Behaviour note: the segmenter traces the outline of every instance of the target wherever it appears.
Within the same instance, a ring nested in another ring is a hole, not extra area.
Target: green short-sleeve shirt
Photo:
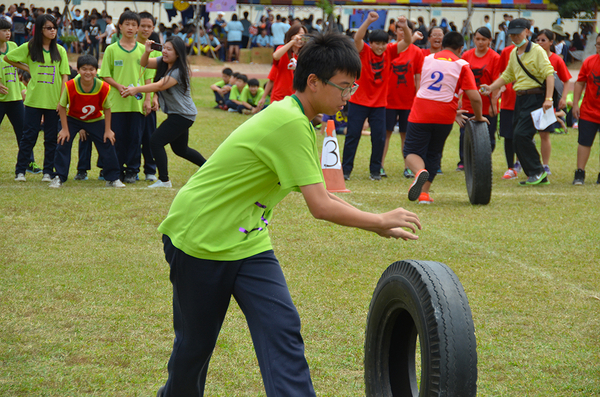
[[[4,56],[9,52],[17,48],[18,47],[16,43],[11,41],[6,42],[7,46],[6,52],[0,52],[0,66],[1,70],[0,81],[8,90],[8,94],[0,94],[0,102],[22,101],[23,99],[21,94],[20,81],[17,72],[17,68],[4,61]]]
[[[246,86],[242,91],[240,99],[241,102],[246,102],[252,106],[256,106],[262,97],[264,93],[264,89],[260,87],[258,89],[256,95],[252,95],[250,91],[249,86]]]
[[[231,87],[231,89],[229,95],[229,99],[231,100],[235,100],[240,101],[241,95],[241,93],[238,88],[237,85],[233,84]],[[246,88],[247,88],[247,86],[243,87]]]
[[[66,50],[60,45],[57,46],[61,60],[59,61],[51,61],[50,51],[43,51],[44,59],[43,63],[33,61],[30,56],[27,42],[17,48],[9,52],[6,56],[11,62],[20,62],[28,65],[32,79],[28,82],[26,98],[24,104],[26,106],[42,109],[56,109],[60,97],[62,85],[62,75],[70,75],[70,70]]]
[[[290,191],[299,191],[299,187],[324,181],[319,159],[314,128],[303,112],[299,103],[292,97],[286,97],[248,120],[233,132],[178,193],[173,202],[167,217],[159,227],[159,231],[169,236],[175,246],[189,255],[200,259],[229,261],[242,259],[272,249],[267,225],[271,221],[273,209]]]
[[[130,51],[125,50],[121,45],[119,40],[106,48],[100,70],[98,74],[99,77],[111,77],[118,83],[126,86],[133,85],[135,86],[144,85],[144,76],[141,76],[142,70],[140,64],[141,58],[145,50],[144,46],[137,42],[135,47]],[[112,113],[125,112],[138,112],[143,113],[143,100],[138,100],[133,96],[122,98],[118,90],[112,88],[109,95],[112,105],[113,103]]]

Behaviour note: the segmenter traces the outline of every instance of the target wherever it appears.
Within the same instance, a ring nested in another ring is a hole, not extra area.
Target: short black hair
[[[464,45],[464,39],[463,37],[460,33],[452,31],[444,35],[444,37],[442,41],[442,48],[449,48],[455,50],[460,50]]]
[[[254,78],[250,78],[252,79],[249,79],[247,83],[248,83],[249,86],[259,86],[260,84],[258,80],[259,79]]]
[[[222,74],[224,74],[230,76],[234,73],[233,72],[231,68],[230,68],[227,67],[222,70]]]
[[[389,37],[388,33],[383,30],[379,29],[375,29],[369,33],[368,38],[369,42],[372,43],[377,42],[381,42],[388,43],[389,39]]]
[[[152,21],[153,26],[157,25],[156,24],[156,20],[152,14],[146,11],[143,11],[139,13],[140,21],[142,20],[140,19],[148,19]]]
[[[313,73],[321,80],[329,80],[337,73],[341,72],[356,76],[356,80],[360,77],[361,65],[360,57],[353,40],[347,36],[336,31],[328,31],[324,33],[317,32],[309,35],[309,41],[301,48],[297,61],[297,65],[294,76],[293,83],[293,88],[301,93],[306,89],[308,77]]]
[[[239,74],[236,78],[237,80],[241,80],[245,82],[243,83],[247,83],[248,81],[248,77],[244,74]]]
[[[93,67],[98,70],[98,61],[93,55],[89,54],[85,54],[78,57],[77,62],[77,69],[79,69],[84,66],[88,65]]]
[[[233,72],[231,76],[232,77],[237,79],[239,77],[240,73],[238,72]]]
[[[0,30],[12,29],[12,24],[8,20],[4,18],[0,18]]]
[[[137,22],[138,27],[140,23],[140,18],[138,14],[134,12],[130,11],[125,11],[120,15],[119,20],[117,26],[120,25],[124,24],[125,21],[129,20]]]

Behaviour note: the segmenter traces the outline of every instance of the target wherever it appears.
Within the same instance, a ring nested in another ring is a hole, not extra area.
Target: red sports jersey
[[[418,123],[450,124],[454,122],[458,105],[458,93],[460,89],[465,90],[477,90],[475,79],[468,63],[458,57],[452,52],[448,50],[444,50],[436,54],[426,57],[423,64],[420,87],[409,116],[409,122]]]
[[[391,72],[388,79],[387,109],[411,109],[416,94],[415,77],[416,73],[420,75],[424,59],[421,49],[412,44],[391,61]]]
[[[425,49],[421,49],[422,53],[423,56],[425,57],[432,54],[431,49],[432,48],[423,48]]]
[[[483,84],[490,85],[496,80],[499,75],[498,66],[500,55],[490,49],[489,49],[483,57],[477,57],[475,48],[467,51],[463,54],[462,59],[468,61],[475,78],[478,89]],[[489,115],[490,96],[486,95],[480,95],[482,99],[482,115]],[[466,111],[472,114],[474,113],[468,96],[464,95],[462,97],[462,109],[468,110]]]
[[[391,59],[397,55],[397,43],[389,43],[381,56],[377,56],[372,50],[369,45],[365,43],[360,53],[360,57],[362,65],[361,76],[357,82],[359,86],[355,94],[354,93],[348,102],[364,106],[373,107],[385,107],[387,104],[387,90],[388,86],[387,82],[389,76]]]
[[[586,82],[585,93],[580,109],[580,118],[595,123],[600,123],[600,55],[592,55],[584,61],[578,75],[577,82]]]
[[[516,99],[516,93],[512,87],[512,83],[505,85],[506,90],[502,93],[501,100],[501,109],[506,110],[514,110]],[[499,69],[498,69],[500,76],[504,71],[508,64],[510,54],[515,47],[516,46],[512,45],[510,47],[505,47],[500,56],[499,65]]]
[[[270,72],[268,78],[274,82],[271,94],[271,103],[282,100],[284,97],[292,95],[294,93],[293,88],[293,80],[295,67],[297,56],[293,53],[293,67],[287,52],[278,60],[273,60],[273,64]]]
[[[90,93],[86,93],[82,91],[80,85],[75,83],[81,80],[78,79],[73,79],[66,82],[66,87],[69,100],[67,115],[74,118],[85,121],[97,119],[103,116],[104,105],[110,90],[110,85],[96,78],[95,83],[101,82],[101,87],[94,87]]]
[[[553,67],[559,78],[563,83],[571,79],[572,77],[563,59],[554,53],[550,53],[549,59]]]

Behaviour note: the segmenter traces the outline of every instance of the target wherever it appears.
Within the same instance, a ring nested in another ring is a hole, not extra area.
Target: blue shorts
[[[407,130],[408,118],[410,113],[410,109],[386,109],[386,131],[393,131],[397,122],[399,126],[399,132],[406,132]]]
[[[596,135],[600,129],[600,123],[596,123],[584,120],[585,119],[579,119],[579,129],[578,144],[582,146],[589,147],[593,146],[594,140]]]

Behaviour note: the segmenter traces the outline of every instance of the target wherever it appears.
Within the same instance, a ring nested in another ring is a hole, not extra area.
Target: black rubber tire
[[[479,122],[467,121],[466,124],[463,150],[464,154],[464,170],[468,194],[471,204],[487,204],[491,201],[492,183],[492,154],[488,126],[485,122]]]
[[[477,390],[477,363],[476,342],[471,311],[463,287],[454,272],[443,263],[426,261],[407,260],[393,263],[386,270],[381,277],[374,292],[367,318],[364,365],[366,397],[436,397],[440,396],[475,397]],[[418,389],[415,364],[415,352],[417,337],[419,337],[421,356],[421,381]]]

